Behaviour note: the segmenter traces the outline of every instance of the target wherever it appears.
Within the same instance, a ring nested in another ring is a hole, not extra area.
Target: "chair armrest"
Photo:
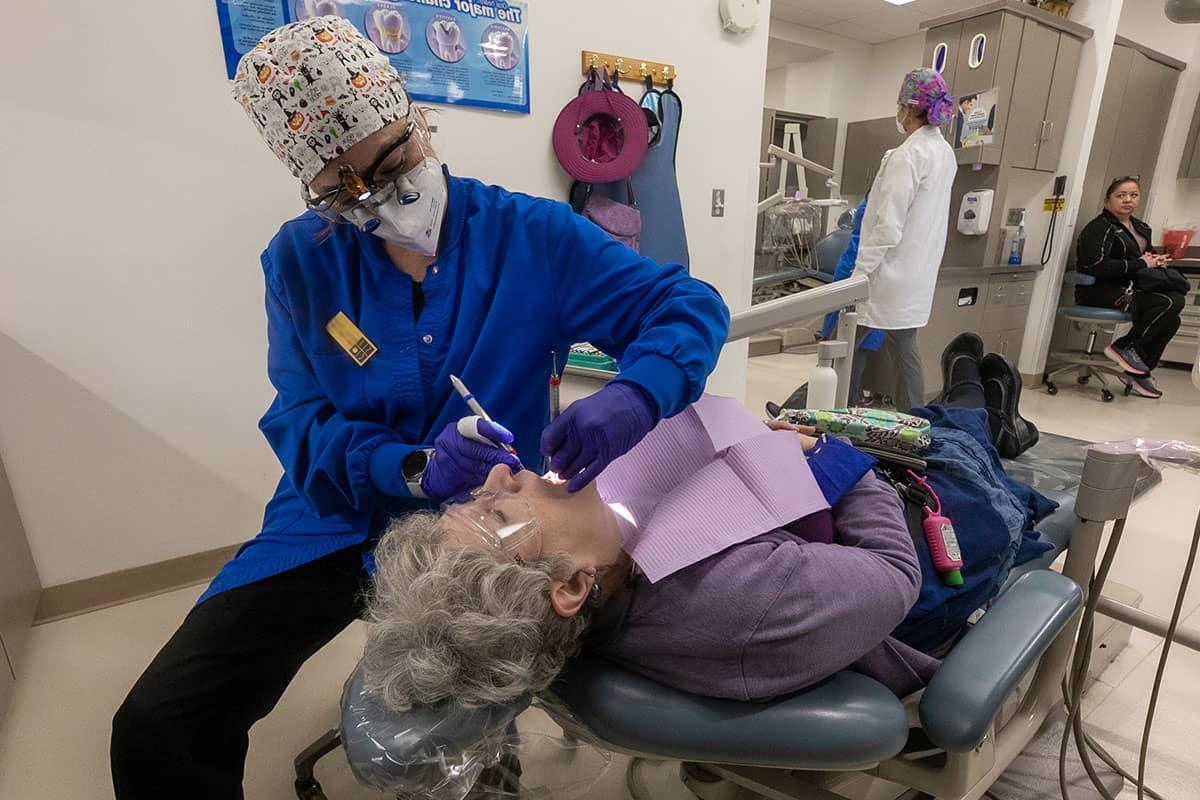
[[[1070,285],[1085,286],[1093,285],[1097,282],[1095,277],[1078,271],[1066,271],[1063,276],[1063,282]]]
[[[939,747],[950,752],[966,752],[977,746],[983,739],[1002,704],[1027,672],[1033,667],[1082,603],[1082,592],[1072,580],[1049,570],[1037,570],[1028,573],[1016,581],[946,657],[928,685],[919,706],[922,727],[931,741]]]

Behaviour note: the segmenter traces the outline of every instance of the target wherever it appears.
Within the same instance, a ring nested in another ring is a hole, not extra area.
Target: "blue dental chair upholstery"
[[[586,655],[576,660],[545,695],[546,708],[566,731],[616,751],[695,763],[819,771],[862,771],[901,754],[910,738],[909,716],[903,703],[881,684],[861,674],[844,671],[807,690],[766,702],[748,703],[695,696],[672,689],[601,658]],[[919,719],[924,738],[947,753],[964,753],[977,747],[989,731],[1002,706],[1080,607],[1083,593],[1071,579],[1045,569],[1067,546],[1074,517],[1073,496],[1050,494],[1063,505],[1037,528],[1056,548],[1014,571],[997,601],[945,659],[919,701]],[[398,724],[395,714],[365,720],[360,709],[351,708],[349,689],[343,704],[342,736],[370,746],[345,748],[357,775],[386,776],[389,789],[404,785],[421,772],[410,765],[432,749],[429,740],[413,733],[425,724],[415,715]],[[444,719],[436,725],[438,751],[445,755],[446,743],[472,741],[471,727],[488,723],[487,715],[468,715],[450,732]],[[401,728],[406,736],[386,735]],[[348,689],[360,674],[356,669]]]

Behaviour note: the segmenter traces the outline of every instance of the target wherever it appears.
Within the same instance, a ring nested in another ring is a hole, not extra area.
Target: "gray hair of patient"
[[[425,512],[412,514],[392,522],[375,551],[374,589],[368,603],[366,648],[363,661],[365,686],[389,709],[403,710],[452,698],[465,707],[505,702],[548,687],[576,651],[588,622],[585,613],[568,618],[558,615],[549,602],[553,579],[567,580],[576,570],[566,553],[519,564],[482,549],[444,549],[440,515]]]

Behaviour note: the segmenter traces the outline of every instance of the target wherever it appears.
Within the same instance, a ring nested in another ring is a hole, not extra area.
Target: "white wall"
[[[1145,46],[1183,61],[1188,61],[1192,59],[1200,32],[1200,27],[1193,25],[1176,24],[1167,19],[1165,12],[1165,0],[1124,0],[1118,24],[1118,34]]]
[[[770,108],[783,108],[786,101],[787,69],[785,65],[784,67],[767,70],[764,93],[764,106]]]
[[[265,347],[259,253],[280,222],[298,211],[297,184],[264,147],[227,91],[214,3],[167,3],[138,0],[108,6],[72,0],[64,4],[25,4],[13,24],[24,31],[55,31],[55,58],[47,58],[42,36],[13,37],[0,54],[4,74],[29,76],[0,83],[0,103],[5,108],[0,239],[0,334],[11,342],[4,365],[8,392],[22,374],[60,377],[25,384],[74,387],[78,401],[102,410],[91,414],[29,396],[0,407],[0,448],[45,586],[232,543],[254,534],[259,518],[245,498],[266,501],[280,472],[255,425],[272,395],[264,373]],[[625,53],[677,64],[685,114],[677,161],[694,273],[716,285],[735,309],[748,304],[767,25],[744,38],[722,33],[714,6],[699,14],[691,0],[616,0],[581,26],[577,5],[556,0],[531,0],[532,114],[523,116],[451,108],[440,116],[437,146],[453,170],[536,194],[563,197],[568,183],[551,155],[549,132],[557,111],[576,92],[580,49]],[[744,391],[745,345],[728,351],[710,386],[736,396]],[[95,481],[112,452],[132,471],[127,481]],[[709,217],[710,190],[726,189],[727,216]],[[662,36],[662,19],[671,19],[671,36]]]
[[[874,45],[774,19],[771,24],[771,36],[791,42],[830,50],[830,54],[810,60],[786,65],[782,91],[774,90],[784,98],[781,108],[791,111],[839,118],[839,131],[834,168],[840,173],[844,154],[846,126],[851,122],[882,117],[895,113],[897,93],[903,76],[922,61],[925,33]]]

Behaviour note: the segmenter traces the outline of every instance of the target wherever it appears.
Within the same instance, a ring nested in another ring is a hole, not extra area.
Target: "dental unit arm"
[[[868,298],[868,279],[858,275],[850,278],[756,305],[732,315],[726,344],[799,321],[821,315],[832,310],[840,311],[836,338],[832,340],[832,365],[838,376],[836,396],[836,407],[845,407],[848,399],[850,377],[854,354],[852,344],[855,340],[857,316],[854,310],[855,304]]]
[[[786,184],[788,163],[797,166],[800,187],[807,189],[804,172],[805,168],[826,177],[826,186],[833,190],[834,197],[826,199],[813,199],[804,201],[820,207],[833,207],[847,205],[846,201],[837,196],[837,189],[841,186],[835,179],[837,174],[830,168],[806,158],[801,154],[792,152],[777,145],[770,145],[768,149],[768,161],[761,163],[760,167],[770,169],[777,161],[782,161],[777,191],[758,203],[757,214],[761,215],[773,207],[788,200],[786,196]],[[798,136],[793,136],[796,141],[798,146]]]

